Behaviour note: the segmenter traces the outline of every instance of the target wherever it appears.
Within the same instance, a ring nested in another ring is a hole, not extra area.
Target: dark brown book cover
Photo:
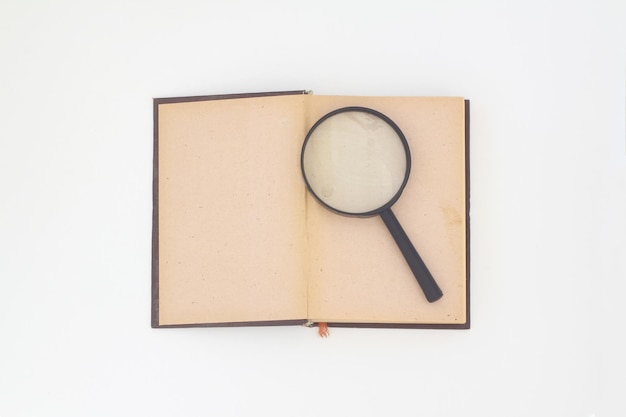
[[[152,327],[174,327],[295,324],[327,322],[332,326],[438,328],[469,328],[469,101],[457,97],[369,97],[317,96],[301,91],[154,99],[153,253],[152,258]],[[307,190],[299,167],[302,143],[310,127],[327,112],[346,106],[362,106],[380,111],[395,121],[405,134],[411,149],[412,169],[406,188],[393,209],[445,294],[432,304],[426,300],[379,216],[362,219],[337,215],[318,204]]]

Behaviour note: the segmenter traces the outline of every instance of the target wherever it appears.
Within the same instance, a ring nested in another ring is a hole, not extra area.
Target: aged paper
[[[305,233],[305,197],[299,166],[300,144],[297,138],[304,134],[304,95],[190,102],[159,105],[159,324],[179,324],[301,319],[306,318]]]
[[[392,209],[404,229],[444,293],[441,299],[433,303],[427,301],[391,236],[379,216],[364,219],[339,216],[325,209],[311,196],[307,198],[309,257],[309,315],[312,320],[335,322],[415,323],[459,324],[466,322],[465,205],[465,121],[464,99],[459,98],[389,97],[350,97],[312,96],[309,117],[314,121],[338,107],[361,106],[372,108],[390,117],[403,132],[409,144],[412,160],[411,174],[402,195]]]
[[[158,240],[159,244],[158,311],[159,325],[181,325],[299,320],[354,323],[458,324],[466,323],[466,283],[465,106],[463,98],[385,97],[357,97],[290,95],[167,103],[158,106]],[[322,207],[306,190],[300,167],[300,151],[308,129],[324,114],[344,106],[366,106],[389,116],[405,134],[411,151],[412,169],[406,188],[392,209],[445,295],[435,303],[428,303],[395,243],[380,217],[358,218],[338,215]]]

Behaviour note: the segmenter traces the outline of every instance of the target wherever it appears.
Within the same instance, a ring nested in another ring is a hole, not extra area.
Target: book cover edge
[[[175,324],[169,325],[161,324],[159,320],[159,270],[158,261],[159,257],[158,226],[158,106],[164,104],[213,100],[285,95],[308,94],[308,90],[293,90],[293,91],[229,94],[179,97],[159,98],[153,98],[153,200],[152,223],[152,267],[151,278],[152,282],[151,295],[151,327],[156,328],[203,327],[267,326],[278,325],[302,325],[308,320],[290,320],[268,321],[236,322],[206,323]],[[466,319],[465,323],[444,323],[440,324],[424,323],[327,323],[331,327],[378,328],[446,329],[470,329],[471,324],[470,291],[470,170],[470,100],[464,98],[465,147],[466,239]]]

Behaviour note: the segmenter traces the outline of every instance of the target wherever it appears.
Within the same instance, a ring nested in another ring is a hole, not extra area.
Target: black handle
[[[379,214],[396,242],[423,291],[426,298],[429,302],[433,302],[441,298],[444,295],[434,279],[395,216],[391,209],[387,209]]]

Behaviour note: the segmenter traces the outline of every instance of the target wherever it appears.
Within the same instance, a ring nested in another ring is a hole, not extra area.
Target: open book
[[[154,186],[152,285],[152,327],[300,324],[327,322],[332,326],[455,328],[469,328],[469,101],[454,97],[376,97],[318,96],[303,91],[154,99]],[[302,143],[313,125],[328,112],[347,106],[367,107],[388,116],[402,130],[410,148],[411,172],[405,187],[392,209],[443,293],[443,297],[429,303],[380,216],[364,217],[342,216],[323,207],[306,188],[301,166]]]

